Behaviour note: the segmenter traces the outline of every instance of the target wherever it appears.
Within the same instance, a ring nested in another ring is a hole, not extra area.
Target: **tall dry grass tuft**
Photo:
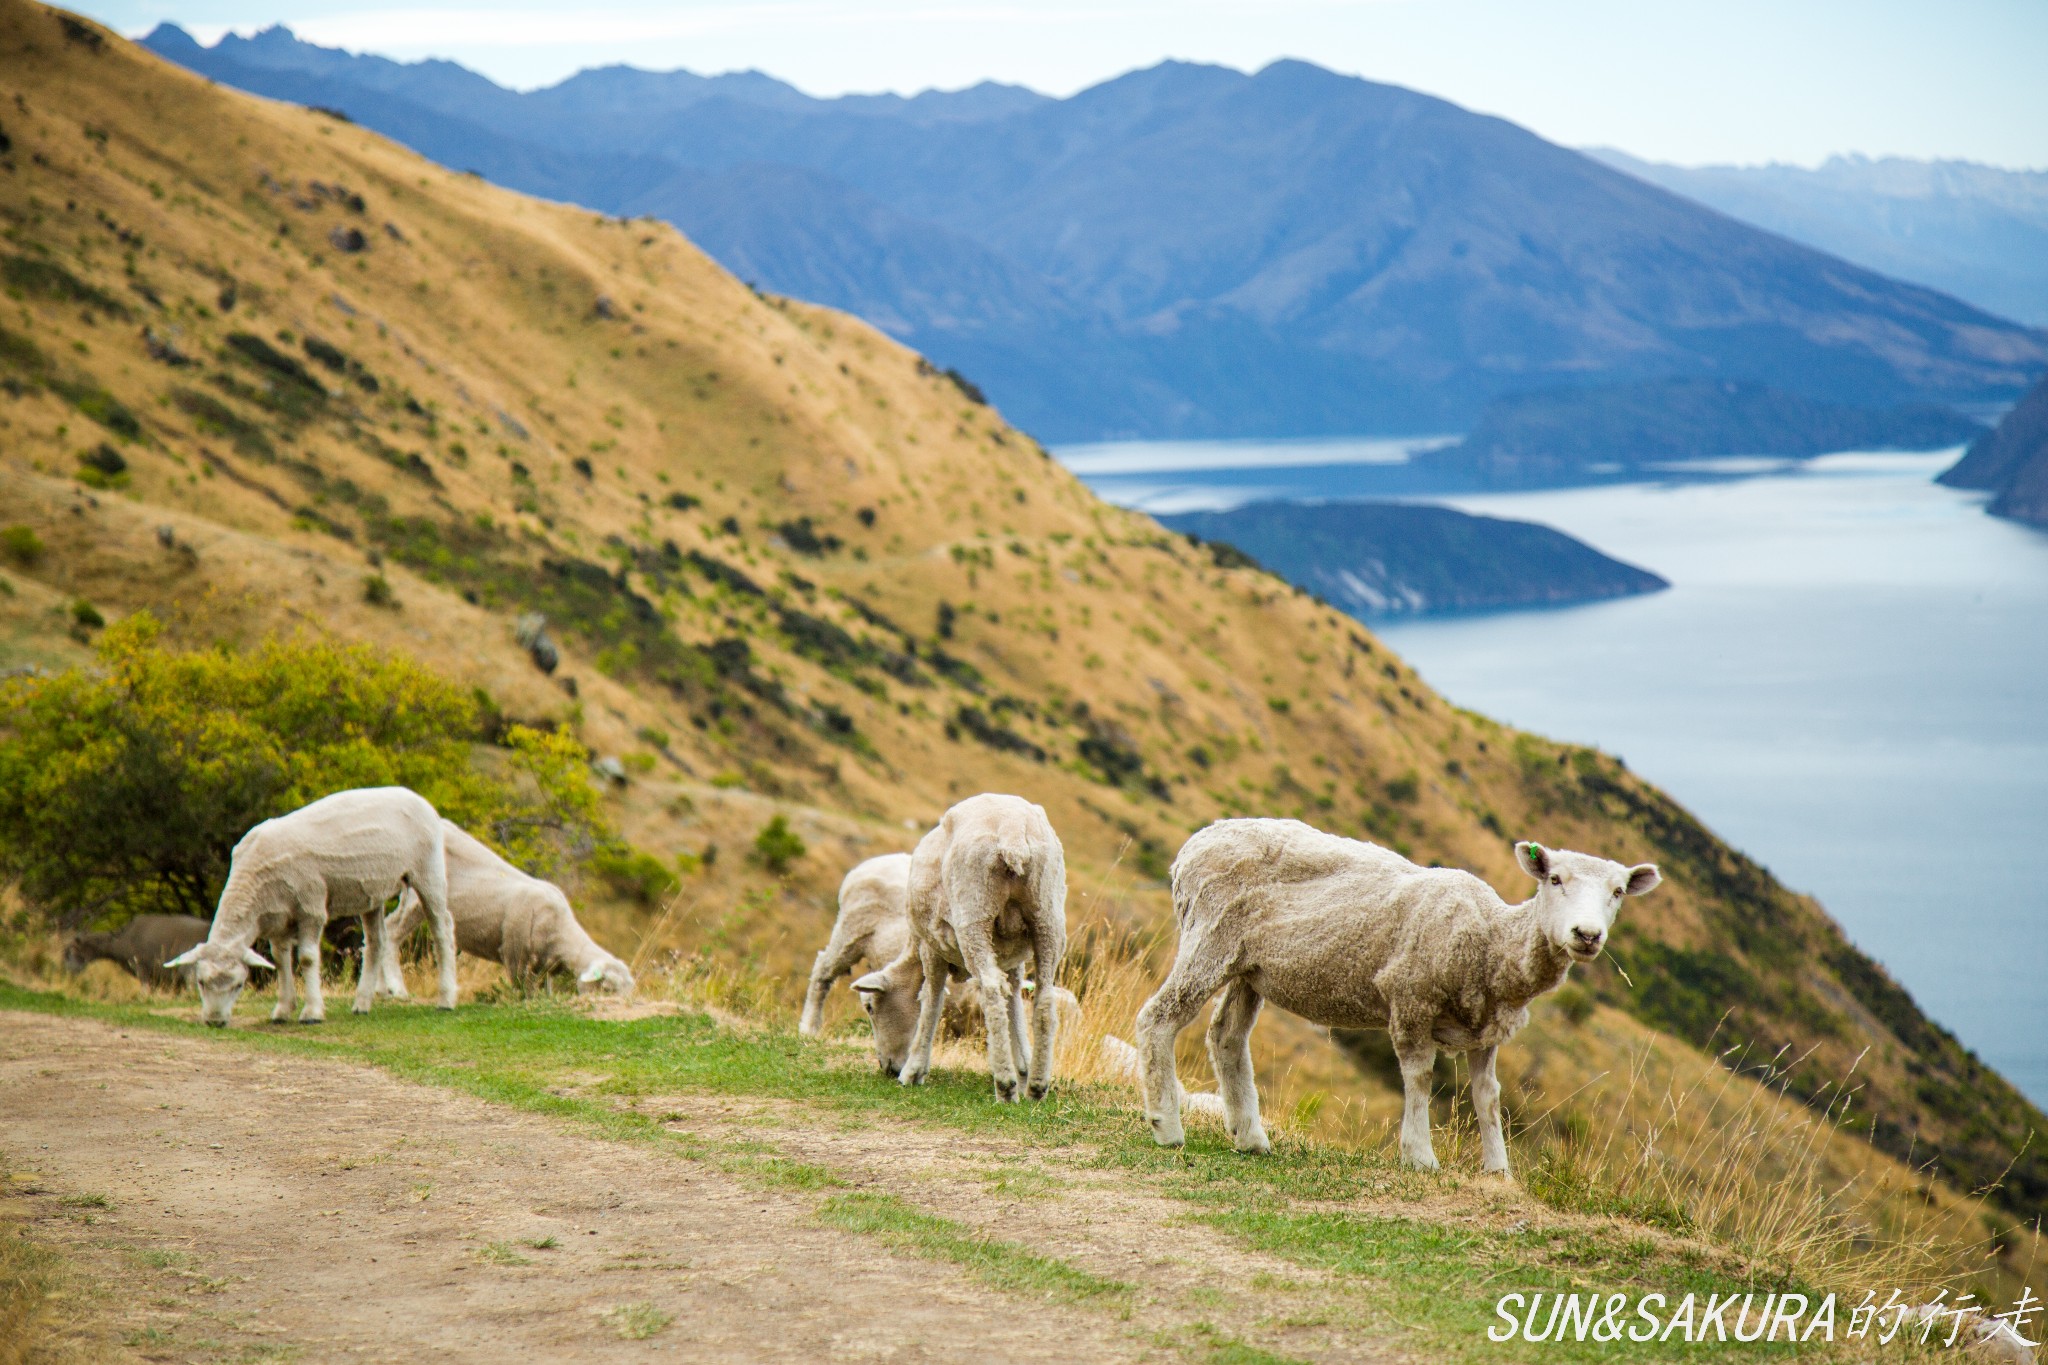
[[[1994,1251],[1977,1227],[1931,1200],[1886,1198],[1881,1164],[1844,1161],[1845,1143],[1868,1147],[1847,1123],[1857,1093],[1852,1072],[1805,1103],[1789,1091],[1794,1069],[1807,1059],[1780,1053],[1759,1063],[1741,1046],[1678,1063],[1645,1046],[1632,1053],[1624,1084],[1594,1095],[1560,1122],[1545,1114],[1524,1136],[1523,1181],[1530,1194],[1558,1208],[1626,1217],[1679,1232],[1703,1235],[1757,1265],[1811,1285],[1846,1291],[1880,1285],[1927,1291],[1983,1269]]]

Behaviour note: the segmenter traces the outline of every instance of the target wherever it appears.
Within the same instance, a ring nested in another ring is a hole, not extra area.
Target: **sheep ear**
[[[600,982],[604,979],[605,967],[602,962],[594,962],[577,978],[581,984],[595,984]]]
[[[1529,841],[1516,843],[1515,850],[1518,863],[1529,875],[1540,879],[1549,872],[1549,855],[1542,845]]]
[[[269,970],[276,970],[273,963],[251,948],[244,948],[242,955],[242,960],[247,966]]]
[[[1631,868],[1626,890],[1627,895],[1641,895],[1653,889],[1661,883],[1661,873],[1655,864],[1646,863]]]
[[[197,945],[163,964],[166,969],[171,969],[189,965],[196,961],[203,945]]]
[[[889,982],[885,971],[877,970],[857,979],[852,983],[851,988],[857,993],[865,995],[880,995],[888,990]]]

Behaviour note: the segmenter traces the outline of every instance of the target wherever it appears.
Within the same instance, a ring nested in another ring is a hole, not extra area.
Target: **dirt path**
[[[72,1252],[110,1293],[108,1337],[146,1360],[499,1361],[510,1359],[925,1360],[972,1340],[987,1360],[1117,1360],[1151,1353],[1127,1326],[1105,1311],[1048,1311],[978,1286],[953,1267],[894,1255],[815,1221],[816,1198],[765,1192],[698,1164],[566,1131],[549,1121],[344,1063],[269,1054],[76,1020],[0,1012],[0,1148],[14,1169],[6,1191],[33,1216],[35,1233]],[[663,1315],[673,1323],[642,1340],[620,1335]]]

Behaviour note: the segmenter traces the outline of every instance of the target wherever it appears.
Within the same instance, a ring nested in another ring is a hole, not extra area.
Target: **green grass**
[[[604,1319],[620,1338],[627,1340],[642,1340],[655,1336],[673,1322],[672,1315],[645,1301],[613,1307],[605,1312]]]
[[[0,1008],[86,1016],[203,1039],[209,1044],[365,1061],[407,1078],[550,1117],[607,1139],[639,1143],[773,1189],[820,1196],[815,1213],[825,1223],[920,1257],[951,1263],[1004,1291],[1128,1312],[1134,1288],[931,1213],[893,1195],[864,1192],[829,1167],[791,1159],[764,1137],[735,1141],[672,1130],[663,1114],[630,1108],[643,1097],[709,1093],[801,1101],[833,1124],[914,1120],[1005,1140],[1051,1161],[1122,1173],[1185,1205],[1189,1217],[1244,1246],[1324,1275],[1335,1309],[1432,1358],[1516,1359],[1513,1348],[1485,1341],[1497,1296],[1512,1291],[1766,1291],[1789,1286],[1710,1251],[1679,1252],[1631,1225],[1501,1230],[1441,1222],[1426,1205],[1464,1178],[1407,1172],[1386,1159],[1279,1138],[1272,1158],[1244,1158],[1215,1130],[1197,1126],[1180,1152],[1156,1148],[1116,1092],[1068,1084],[1038,1105],[996,1105],[981,1075],[939,1072],[923,1088],[905,1089],[838,1049],[772,1030],[730,1031],[697,1014],[599,1022],[545,997],[446,1011],[383,1003],[370,1016],[339,1015],[317,1032],[263,1024],[216,1033],[199,1027],[189,1006],[170,1016],[144,1006],[92,1002],[0,984]],[[1531,1360],[1566,1361],[1642,1358],[1629,1342],[1525,1346]],[[1188,1353],[1218,1360],[1274,1360],[1242,1341],[1205,1338]],[[992,1193],[1037,1195],[1041,1178],[1022,1171],[993,1176]],[[1749,1359],[1768,1348],[1716,1346],[1716,1358]],[[245,1001],[244,1019],[262,1009]]]
[[[892,1194],[850,1193],[828,1198],[818,1216],[830,1226],[876,1238],[885,1245],[928,1259],[960,1265],[985,1284],[1003,1291],[1072,1302],[1129,1296],[1134,1290],[1132,1285],[1099,1277],[1058,1260],[1039,1255],[1018,1244],[982,1236],[952,1220],[923,1212]]]

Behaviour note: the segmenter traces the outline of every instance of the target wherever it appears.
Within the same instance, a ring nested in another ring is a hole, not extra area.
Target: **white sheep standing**
[[[893,853],[866,859],[847,873],[839,888],[837,916],[827,945],[816,955],[799,1024],[799,1033],[812,1038],[821,1033],[825,1000],[836,981],[862,962],[879,967],[896,961],[909,941],[909,928],[905,904],[911,854]]]
[[[575,976],[579,991],[601,987],[628,998],[636,986],[628,964],[596,943],[578,921],[565,893],[557,885],[523,872],[455,823],[443,821],[448,903],[460,951],[500,962],[514,979],[525,983],[560,968]],[[401,899],[390,935],[397,943],[405,943],[423,914],[421,899],[409,890]],[[401,997],[406,993],[395,952],[384,951],[379,959],[384,991]]]
[[[983,793],[954,805],[912,853],[906,898],[911,940],[893,963],[854,982],[874,1026],[878,1061],[907,1086],[926,1080],[949,979],[956,971],[978,988],[986,1026],[990,1069],[997,1099],[1011,1103],[1018,1098],[1020,1067],[1029,1074],[1025,1092],[1034,1100],[1048,1093],[1057,1025],[1055,982],[1066,944],[1064,851],[1042,807],[1018,797]],[[1033,1038],[1025,1042],[1023,980],[1028,965],[1040,986],[1031,1003]]]
[[[205,1023],[225,1027],[252,966],[272,967],[251,947],[258,937],[268,938],[281,959],[279,999],[272,1019],[285,1020],[293,1007],[291,941],[295,939],[307,997],[301,1023],[319,1023],[325,1018],[320,976],[320,938],[329,917],[364,917],[366,949],[353,1009],[368,1012],[377,980],[370,957],[385,937],[383,907],[404,886],[417,892],[432,922],[438,957],[441,1008],[455,1008],[455,932],[448,908],[446,863],[441,819],[425,798],[401,786],[340,791],[253,827],[234,848],[228,877],[206,941],[164,964],[171,969],[193,964]]]
[[[1562,984],[1573,962],[1590,962],[1599,955],[1623,897],[1646,893],[1661,881],[1654,864],[1631,866],[1524,842],[1514,846],[1518,865],[1539,883],[1531,901],[1509,906],[1481,879],[1459,870],[1423,868],[1386,849],[1324,833],[1295,820],[1247,819],[1216,822],[1189,838],[1172,866],[1172,893],[1180,931],[1176,959],[1168,978],[1140,1012],[1137,1023],[1147,1114],[1156,1142],[1172,1147],[1184,1142],[1173,1053],[1176,1036],[1220,987],[1224,992],[1208,1030],[1208,1047],[1225,1109],[1225,1127],[1239,1151],[1271,1150],[1261,1125],[1248,1038],[1265,999],[1322,1026],[1389,1029],[1404,1078],[1403,1161],[1419,1169],[1437,1168],[1430,1137],[1429,1084],[1437,1048],[1468,1052],[1485,1171],[1508,1174],[1495,1064],[1497,1048],[1526,1022],[1528,1002]]]

